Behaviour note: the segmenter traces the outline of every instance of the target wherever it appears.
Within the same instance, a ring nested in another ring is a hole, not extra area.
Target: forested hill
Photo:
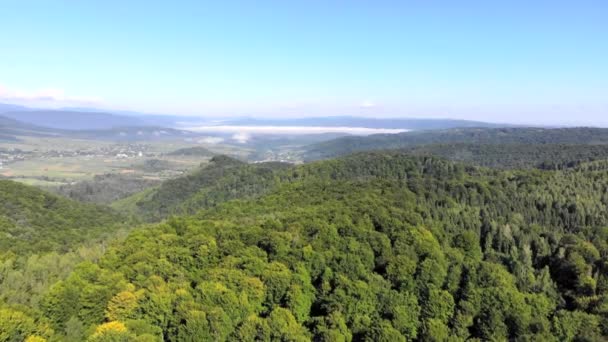
[[[192,214],[201,209],[213,207],[232,199],[255,198],[267,193],[281,184],[311,178],[333,180],[380,178],[406,177],[406,170],[413,170],[413,160],[427,160],[428,164],[444,163],[443,158],[462,162],[461,169],[470,164],[469,170],[474,165],[503,169],[534,168],[554,170],[572,168],[587,162],[608,158],[608,145],[523,145],[519,144],[491,145],[454,144],[456,145],[432,145],[389,151],[362,152],[329,160],[296,166],[282,163],[268,163],[248,164],[226,156],[215,156],[211,162],[188,175],[164,182],[161,186],[141,192],[114,203],[114,208],[136,215],[147,221],[157,221],[172,215]],[[413,156],[420,158],[407,158]],[[442,158],[431,158],[437,156]]]
[[[12,251],[21,254],[50,251],[66,251],[81,243],[111,231],[111,227],[125,220],[123,216],[108,208],[76,202],[38,189],[34,187],[7,180],[0,180],[0,235],[0,252]]]
[[[289,168],[291,164],[277,163],[264,163],[250,164],[222,155],[212,157],[208,165],[203,166],[188,175],[164,182],[158,187],[139,193],[117,202],[112,207],[135,214],[148,221],[157,221],[170,215],[190,213],[236,198],[242,198],[261,194],[274,186],[274,171]]]
[[[457,128],[453,129],[428,131],[414,131],[396,134],[381,134],[364,137],[343,137],[309,146],[303,156],[307,160],[312,160],[328,158],[344,155],[358,151],[407,148],[415,146],[434,144],[454,144],[459,143],[478,144],[523,144],[527,145],[550,144],[588,145],[608,143],[608,129],[596,128],[566,128],[554,129],[532,128]]]
[[[0,112],[0,141],[17,141],[19,136],[27,135],[28,136],[54,136],[59,135],[57,131],[53,129],[40,127],[34,125],[21,122],[4,116]]]
[[[92,180],[81,181],[73,184],[66,184],[56,188],[51,188],[50,190],[76,201],[103,204],[109,204],[139,192],[158,185],[161,181],[137,177],[132,175],[117,174],[96,175]]]
[[[192,147],[182,148],[169,153],[168,154],[168,155],[173,156],[187,156],[206,157],[210,157],[216,155],[213,152],[201,146],[195,146],[197,147]]]
[[[479,166],[502,169],[524,169],[533,168],[553,170],[571,168],[589,162],[608,159],[608,144],[595,144],[591,145],[583,144],[486,144],[457,143],[453,144],[435,144],[418,146],[400,149],[403,153],[415,156],[433,155],[453,161],[461,162]]]
[[[209,341],[408,341],[524,340],[541,341],[599,341],[608,338],[608,166],[600,161],[561,171],[524,170],[502,171],[466,166],[431,157],[413,157],[398,153],[366,153],[275,171],[276,186],[257,198],[228,201],[188,217],[172,218],[165,222],[132,232],[126,240],[112,246],[98,263],[83,263],[68,277],[54,286],[41,298],[40,305],[28,311],[11,306],[8,317],[26,322],[14,337],[34,335],[65,341]],[[243,167],[233,160],[215,160],[233,165],[227,169]]]
[[[426,160],[425,170],[418,170],[417,158],[408,158],[401,150],[391,152],[379,152],[359,153],[331,160],[300,165],[273,162],[249,164],[223,155],[213,157],[210,163],[185,176],[166,181],[156,188],[146,190],[116,202],[112,206],[121,211],[136,215],[146,221],[158,221],[172,215],[192,214],[202,209],[210,208],[233,199],[257,198],[285,183],[289,183],[311,178],[330,181],[337,180],[406,177],[407,172],[429,172],[434,169],[432,165],[447,162],[439,158],[421,157],[420,160]],[[466,166],[459,165],[463,170]]]

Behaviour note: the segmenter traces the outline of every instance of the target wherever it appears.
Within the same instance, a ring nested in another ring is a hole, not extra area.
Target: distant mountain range
[[[189,138],[199,136],[195,133],[176,129],[152,126],[142,126],[88,129],[68,129],[52,127],[45,127],[34,124],[13,119],[16,115],[9,117],[3,116],[14,112],[8,113],[0,113],[0,142],[10,142],[17,141],[22,137],[26,136],[31,137],[63,137],[84,139],[124,141],[158,140],[180,138]],[[61,117],[63,113],[57,114],[53,113],[52,117]],[[93,116],[98,119],[102,116]],[[44,120],[40,120],[39,123],[44,123]],[[33,112],[20,112],[24,114]],[[97,125],[97,127],[105,127],[102,125]],[[36,116],[26,116],[31,118]]]
[[[119,127],[147,126],[147,122],[135,117],[121,116],[107,113],[89,112],[76,112],[53,110],[42,110],[40,111],[16,111],[4,112],[0,114],[5,117],[33,125],[51,128],[72,130],[93,129],[111,129]]]
[[[60,135],[58,131],[54,129],[43,127],[41,127],[19,121],[8,117],[0,116],[0,142],[5,141],[17,141],[19,136],[36,136],[40,137],[45,136],[53,136]]]
[[[15,111],[19,111],[30,110],[29,108],[22,106],[10,104],[0,103],[0,113],[7,112]]]
[[[169,115],[156,115],[126,111],[108,111],[92,108],[64,108],[55,110],[30,108],[16,105],[0,103],[0,115],[5,117],[36,126],[67,130],[102,130],[129,127],[163,127],[184,128],[191,127],[194,123],[209,126],[217,125],[228,126],[311,127],[352,127],[376,129],[402,129],[415,130],[444,129],[460,127],[508,127],[512,125],[463,120],[445,119],[405,118],[369,118],[349,116],[316,117],[300,118],[253,118],[249,117],[235,118],[206,118]]]
[[[20,122],[43,127],[67,130],[103,130],[128,127],[176,127],[178,122],[199,119],[195,118],[169,115],[155,115],[133,112],[122,111],[110,112],[99,109],[89,108],[76,108],[44,109],[30,108],[16,105],[0,103],[0,116],[20,121]]]

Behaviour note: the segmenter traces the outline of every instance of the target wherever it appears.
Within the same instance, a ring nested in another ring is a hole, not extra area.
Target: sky
[[[199,116],[244,116],[289,117],[349,115],[387,117],[445,117],[500,122],[570,124],[608,124],[608,1],[406,1],[110,1],[0,0],[0,102],[46,107],[84,107]]]

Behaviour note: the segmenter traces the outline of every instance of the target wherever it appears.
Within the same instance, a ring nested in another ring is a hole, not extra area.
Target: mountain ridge
[[[304,160],[314,160],[334,157],[360,151],[395,149],[434,144],[452,144],[459,143],[482,144],[608,144],[608,128],[579,127],[567,128],[538,128],[534,127],[476,128],[456,128],[443,130],[413,131],[395,134],[377,134],[364,137],[352,136],[339,138],[311,145],[305,148],[303,155]]]
[[[144,121],[136,118],[101,112],[81,112],[50,110],[26,110],[28,111],[8,112],[1,112],[2,116],[37,126],[66,130],[99,129],[112,129],[117,127],[138,126],[148,126]]]

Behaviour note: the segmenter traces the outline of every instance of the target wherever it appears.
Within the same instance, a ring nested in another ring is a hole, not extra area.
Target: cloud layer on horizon
[[[344,133],[356,135],[365,135],[385,133],[390,134],[408,131],[407,129],[394,129],[355,127],[336,127],[314,126],[250,126],[228,125],[217,125],[215,126],[197,126],[181,127],[184,129],[204,133],[234,133],[233,139],[238,140],[248,140],[251,134],[279,134],[298,135],[313,134],[336,133]]]
[[[87,97],[66,95],[65,91],[63,89],[53,88],[47,88],[35,90],[27,90],[15,89],[0,85],[0,101],[7,102],[18,105],[28,106],[37,107],[35,106],[56,108],[57,107],[74,106],[91,106],[100,105],[102,101],[97,97]]]

